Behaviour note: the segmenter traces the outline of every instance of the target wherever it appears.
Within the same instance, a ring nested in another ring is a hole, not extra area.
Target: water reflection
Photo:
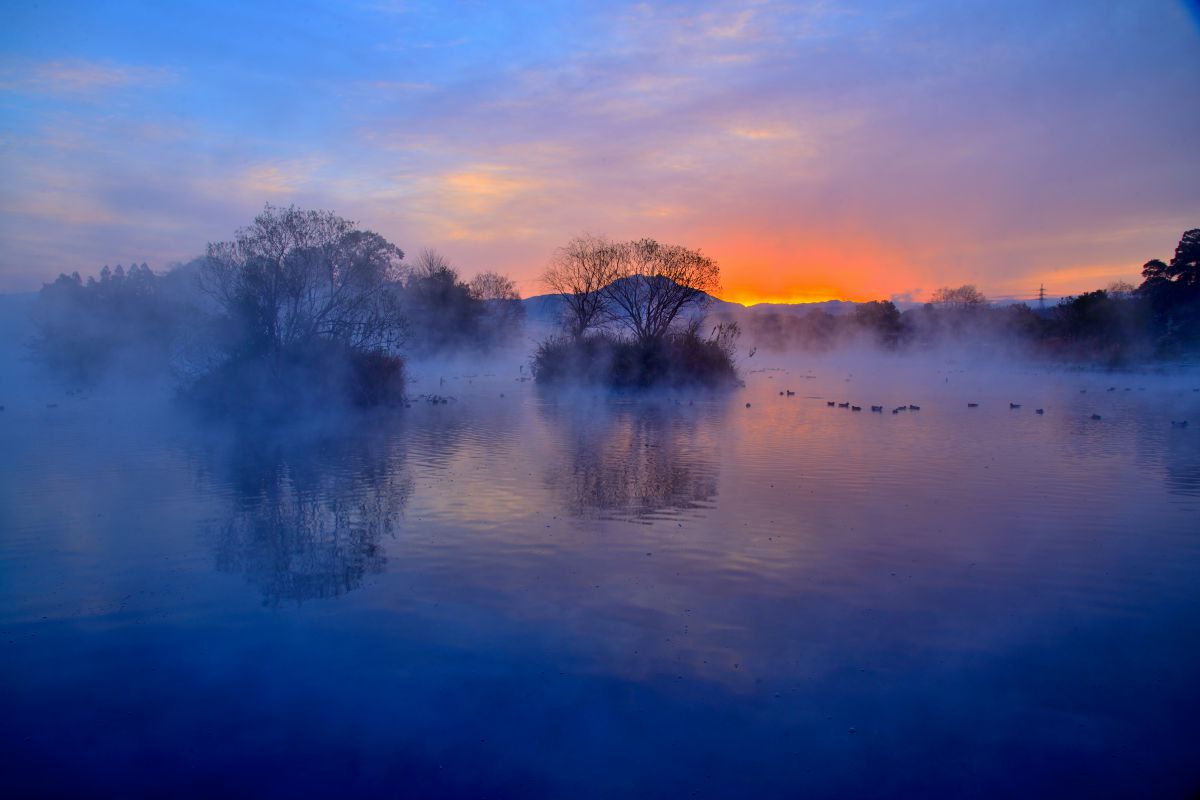
[[[1166,448],[1166,482],[1168,491],[1174,494],[1200,498],[1200,448],[1194,440],[1194,432],[1187,436],[1187,431],[1180,433],[1170,431],[1171,439]]]
[[[268,434],[254,430],[238,430],[219,451],[218,460],[224,465],[231,496],[229,514],[211,527],[217,569],[242,574],[261,589],[266,604],[333,597],[355,589],[369,575],[384,571],[386,560],[384,540],[397,534],[413,485],[405,466],[396,417],[366,423],[316,434]]]
[[[717,430],[725,404],[687,405],[670,400],[622,402],[604,398],[548,397],[540,408],[543,418],[556,429],[560,444],[546,468],[546,484],[560,499],[566,513],[572,516],[639,520],[645,522],[711,506],[717,494],[718,475]]]

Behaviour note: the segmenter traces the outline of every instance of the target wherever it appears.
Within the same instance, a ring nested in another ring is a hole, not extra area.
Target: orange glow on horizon
[[[836,300],[854,302],[888,299],[895,294],[909,292],[915,286],[910,266],[900,262],[886,245],[867,237],[841,232],[796,232],[765,241],[759,232],[736,230],[721,234],[718,241],[701,242],[703,251],[715,257],[721,266],[722,286],[716,293],[721,299],[747,306],[763,303],[782,304],[827,302]]]
[[[844,296],[831,290],[817,288],[798,290],[794,293],[782,294],[764,294],[748,287],[740,290],[728,290],[719,294],[722,300],[738,303],[748,307],[759,304],[781,304],[818,303],[839,300],[847,300]]]

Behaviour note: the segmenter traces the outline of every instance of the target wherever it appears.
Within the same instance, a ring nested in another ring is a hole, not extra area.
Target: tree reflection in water
[[[682,512],[710,507],[717,493],[719,469],[717,435],[725,403],[694,405],[672,399],[642,400],[616,400],[604,398],[551,397],[540,408],[561,439],[560,456],[549,463],[545,482],[561,499],[567,513],[572,516],[629,519],[645,522],[676,517]]]
[[[397,534],[412,488],[400,444],[404,440],[394,429],[400,420],[392,416],[376,418],[310,435],[289,432],[237,431],[216,461],[229,471],[220,477],[228,482],[233,502],[228,516],[214,524],[212,530],[217,569],[244,575],[262,590],[265,604],[332,597],[349,592],[361,584],[367,575],[383,571],[386,561],[383,539]]]

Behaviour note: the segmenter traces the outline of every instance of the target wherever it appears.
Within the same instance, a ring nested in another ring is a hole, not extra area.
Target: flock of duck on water
[[[831,400],[826,401],[826,406],[847,409],[853,412],[861,412],[864,407],[847,402],[839,402]],[[909,411],[920,411],[922,407],[912,404],[903,404],[891,409],[891,413],[895,415]],[[1171,426],[1175,428],[1187,428],[1189,424],[1188,420],[1171,420]],[[871,405],[869,410],[873,413],[883,414],[886,408],[882,405]],[[791,397],[796,395],[795,391],[785,389],[778,392],[779,396]],[[1022,403],[1009,402],[1009,410],[1018,410],[1022,408]],[[1101,415],[1092,412],[1089,419],[1097,421],[1102,419]],[[978,408],[981,404],[977,402],[967,402],[967,408]],[[1045,408],[1036,408],[1034,412],[1038,415],[1045,415]],[[1116,387],[1110,387],[1107,392],[1116,392]],[[1079,393],[1086,393],[1087,389],[1081,389]],[[751,408],[751,403],[746,403],[747,408]],[[1133,391],[1130,387],[1124,391]]]

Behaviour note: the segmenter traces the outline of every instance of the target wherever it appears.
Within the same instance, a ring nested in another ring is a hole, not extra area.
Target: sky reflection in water
[[[632,398],[540,394],[504,365],[489,376],[425,375],[415,391],[443,390],[458,399],[330,430],[268,434],[181,423],[179,411],[101,394],[49,409],[32,394],[0,418],[0,576],[4,772],[23,790],[261,795],[359,793],[465,796],[1063,796],[1181,795],[1200,786],[1200,694],[1193,677],[1198,645],[1200,446],[1169,419],[1200,416],[1199,378],[1190,376],[1017,373],[956,365],[809,361],[765,363],[734,396]],[[885,404],[885,415],[826,407],[826,399]],[[892,406],[912,402],[923,410],[891,415]]]

